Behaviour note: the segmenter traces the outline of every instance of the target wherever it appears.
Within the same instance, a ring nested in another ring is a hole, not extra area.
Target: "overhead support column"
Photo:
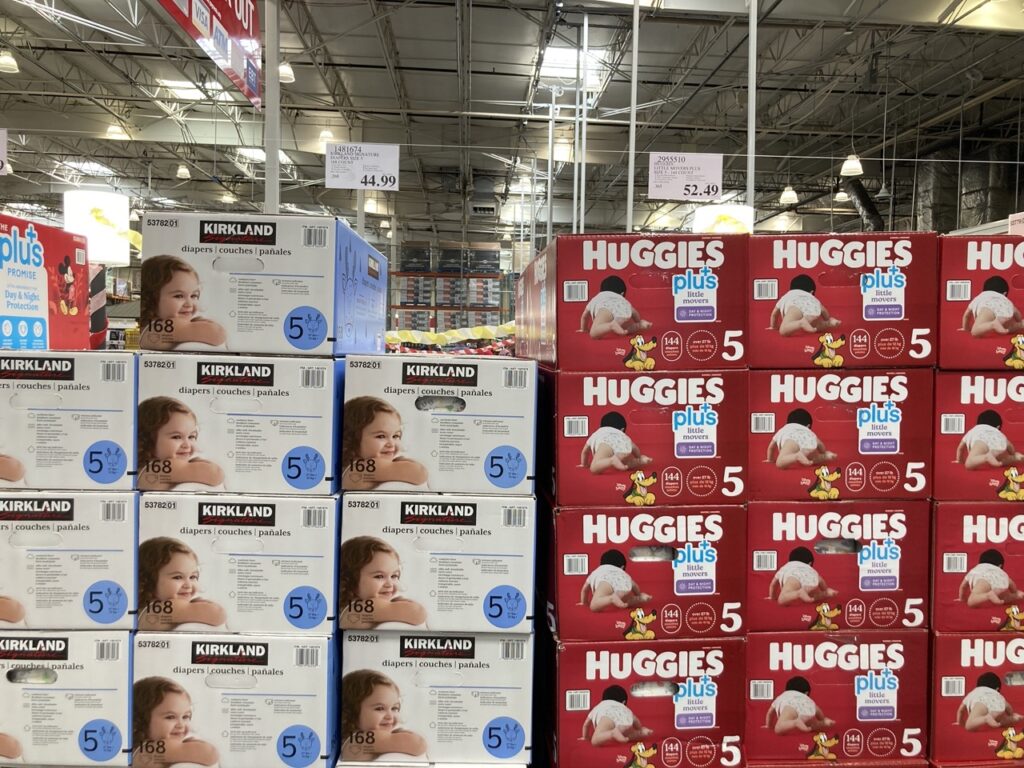
[[[756,89],[757,55],[758,0],[748,0],[749,5],[748,64],[747,142],[746,195],[746,204],[753,209],[755,202],[755,163],[756,141],[756,115],[757,93]]]
[[[633,230],[633,211],[635,160],[637,96],[637,78],[639,43],[639,0],[634,0],[633,7],[633,23],[630,104],[627,192],[626,232],[630,234]]]
[[[266,44],[265,49],[265,77],[266,89],[263,107],[265,164],[264,213],[269,214],[278,214],[280,207],[280,86],[278,69],[280,60],[280,32],[279,19],[280,5],[279,0],[266,0],[265,9]]]

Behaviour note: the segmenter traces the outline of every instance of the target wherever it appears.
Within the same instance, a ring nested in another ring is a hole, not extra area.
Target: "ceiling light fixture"
[[[846,177],[851,177],[863,175],[863,168],[858,154],[850,154],[843,163],[840,171],[840,175]]]
[[[113,140],[124,141],[130,138],[124,129],[120,124],[111,124],[106,131],[106,139]]]
[[[888,200],[891,196],[890,190],[889,190],[885,181],[883,180],[882,184],[879,190],[876,194],[876,200]]]
[[[835,195],[835,202],[840,203],[846,203],[850,201],[849,195],[843,190],[839,190]]]
[[[278,68],[279,81],[283,84],[290,84],[295,82],[295,75],[291,65],[287,62],[281,62]]]
[[[786,185],[779,198],[779,202],[784,205],[790,205],[797,204],[799,200],[798,196],[794,189],[791,185]]]
[[[0,50],[0,73],[9,74],[17,74],[20,70],[17,60],[14,57],[11,51],[6,49],[4,50]]]
[[[334,141],[335,137],[333,133],[330,129],[326,128],[320,132],[318,140],[319,140],[319,149],[321,154],[326,154],[327,148],[327,144]]]
[[[176,178],[183,180],[191,180],[191,174],[189,168],[184,164],[179,164],[176,174]]]
[[[231,192],[227,191],[221,195],[220,200],[223,203],[228,204],[232,204],[236,202],[237,198]]]

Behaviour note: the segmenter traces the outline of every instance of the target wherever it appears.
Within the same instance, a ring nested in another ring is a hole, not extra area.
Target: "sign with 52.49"
[[[649,156],[649,175],[648,198],[652,200],[684,200],[707,201],[716,199],[722,195],[723,165],[723,158],[722,154],[652,152]]]
[[[325,186],[329,188],[342,189],[394,191],[399,190],[399,146],[384,144],[327,143],[325,159]]]

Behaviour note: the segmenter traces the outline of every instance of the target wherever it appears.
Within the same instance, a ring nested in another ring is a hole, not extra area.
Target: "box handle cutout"
[[[454,551],[463,551],[464,548],[462,539],[456,539],[450,536],[432,535],[416,537],[413,543],[417,552],[430,552],[438,550],[447,552]]]
[[[837,537],[823,539],[815,543],[814,548],[816,554],[828,555],[857,554],[862,548],[862,544],[858,541],[854,539]]]
[[[216,272],[261,272],[265,271],[265,265],[262,259],[252,256],[236,256],[228,255],[226,256],[219,256],[212,262],[212,269]]]
[[[674,562],[676,555],[676,547],[665,545],[644,545],[634,547],[629,550],[629,560],[637,562]]]
[[[207,687],[215,689],[240,689],[242,690],[255,688],[258,682],[255,677],[242,674],[220,673],[210,673],[205,680]]]
[[[25,410],[32,408],[53,407],[60,407],[63,402],[63,397],[55,392],[39,391],[33,391],[31,392],[18,392],[12,395],[9,401],[11,408]]]
[[[416,399],[415,406],[417,410],[424,411],[461,412],[466,409],[466,401],[461,398],[453,396],[421,396]]]
[[[638,697],[670,697],[675,695],[678,691],[678,684],[674,682],[661,680],[649,680],[636,683],[631,687],[630,695]]]
[[[51,685],[57,681],[58,676],[55,670],[43,667],[25,667],[9,670],[6,674],[7,681],[14,684],[23,685]]]
[[[260,539],[219,537],[212,542],[211,547],[212,552],[216,554],[224,554],[239,553],[239,554],[264,552],[264,542]]]
[[[216,398],[210,405],[211,412],[218,414],[245,413],[252,413],[262,411],[262,405],[258,399],[254,398]]]
[[[50,531],[17,531],[11,534],[8,540],[10,545],[17,548],[44,547],[54,547],[59,545],[63,542],[63,538],[60,534]]]

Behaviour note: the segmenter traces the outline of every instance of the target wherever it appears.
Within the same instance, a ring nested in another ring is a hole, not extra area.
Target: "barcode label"
[[[777,555],[776,551],[754,551],[753,556],[753,571],[760,571],[773,572],[777,570]]]
[[[505,506],[502,510],[502,527],[525,528],[527,525],[528,508],[524,506]]]
[[[563,575],[584,575],[589,573],[589,557],[585,554],[577,555],[563,555]]]
[[[522,660],[525,656],[525,640],[500,640],[500,658],[503,660]]]
[[[302,231],[302,238],[304,247],[309,248],[326,248],[328,239],[328,228],[323,226],[303,226]]]
[[[942,414],[940,430],[941,434],[965,434],[965,414]]]
[[[96,642],[96,661],[118,661],[120,657],[121,640],[100,640]]]
[[[967,573],[968,557],[966,553],[943,553],[943,572],[948,573]]]
[[[300,646],[295,648],[294,666],[299,667],[320,667],[320,648]]]
[[[770,700],[774,699],[774,682],[771,680],[751,680],[749,690],[749,698],[752,700]]]
[[[302,527],[307,528],[325,528],[327,519],[327,509],[323,507],[304,507],[302,510]]]
[[[321,368],[306,368],[301,370],[301,388],[308,388],[323,389],[325,381],[325,369]]]
[[[86,249],[75,249],[75,261],[76,265],[84,265],[86,262]]]
[[[101,365],[101,380],[105,382],[124,382],[126,373],[126,362],[122,361],[104,362]]]
[[[588,301],[588,283],[585,281],[566,281],[563,285],[563,300],[566,302],[583,302]]]
[[[530,368],[524,368],[519,367],[515,368],[505,368],[503,374],[504,388],[509,389],[524,389],[528,387],[529,381]]]
[[[756,434],[775,433],[775,413],[751,413],[751,432]]]
[[[101,520],[104,522],[123,522],[126,518],[126,509],[127,503],[123,500],[117,501],[101,501]]]
[[[589,417],[584,416],[582,417],[565,417],[563,420],[563,433],[564,437],[586,437],[589,433]]]
[[[588,711],[590,708],[590,690],[570,690],[566,692],[565,711]]]
[[[961,281],[947,281],[946,286],[946,300],[959,302],[970,301],[971,297],[971,281],[967,280]]]
[[[754,300],[778,300],[778,281],[775,279],[754,280]]]
[[[941,696],[946,697],[962,697],[965,693],[965,677],[943,677],[941,681]]]

